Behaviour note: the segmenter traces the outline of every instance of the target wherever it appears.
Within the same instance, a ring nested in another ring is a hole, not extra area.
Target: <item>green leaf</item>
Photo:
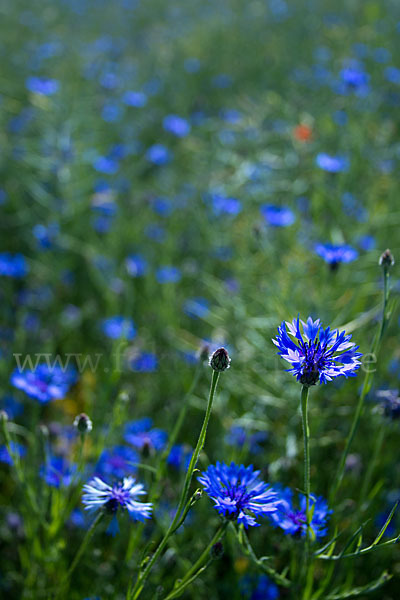
[[[375,580],[364,586],[359,587],[351,589],[344,590],[340,592],[336,591],[332,594],[325,597],[325,600],[345,600],[366,594],[371,593],[375,591],[381,587],[393,577],[386,571],[381,574],[379,578]]]
[[[371,545],[372,547],[377,545],[383,536],[393,517],[399,503],[398,500],[393,507],[385,523],[381,529],[379,533],[372,544]]]

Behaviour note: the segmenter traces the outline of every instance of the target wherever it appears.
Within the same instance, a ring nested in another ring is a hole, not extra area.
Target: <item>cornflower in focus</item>
[[[206,471],[202,473],[198,480],[203,486],[206,493],[215,503],[215,507],[219,513],[229,520],[236,521],[248,528],[248,526],[260,526],[255,517],[268,515],[277,510],[277,495],[270,487],[259,478],[260,471],[254,471],[253,466],[245,467],[232,462],[229,466],[224,463],[217,462],[216,465],[210,465]]]
[[[279,349],[278,354],[293,366],[288,371],[293,373],[298,381],[304,385],[311,386],[319,382],[324,383],[342,375],[346,377],[354,376],[361,363],[358,359],[363,355],[357,351],[358,347],[349,340],[353,337],[337,330],[331,330],[329,326],[324,330],[319,319],[314,322],[310,316],[305,324],[299,317],[290,323],[284,321],[278,328],[277,338],[272,340]],[[302,334],[300,330],[300,322],[303,330]],[[288,332],[294,339],[289,338]]]
[[[84,493],[82,497],[82,502],[85,506],[85,510],[94,511],[101,509],[113,516],[108,532],[115,536],[119,529],[116,517],[118,510],[127,510],[132,520],[141,522],[151,517],[152,503],[147,503],[139,502],[136,498],[146,493],[142,484],[136,482],[133,477],[127,477],[111,486],[98,477],[95,477],[83,486]]]

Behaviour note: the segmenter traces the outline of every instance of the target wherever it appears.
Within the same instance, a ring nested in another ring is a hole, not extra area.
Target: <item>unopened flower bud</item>
[[[205,343],[201,346],[199,353],[199,359],[202,363],[203,362],[209,359],[210,349],[209,344]]]
[[[83,434],[91,431],[93,427],[92,421],[91,420],[85,413],[81,413],[75,417],[73,424],[79,432]]]
[[[224,548],[222,542],[218,542],[212,546],[210,553],[212,559],[215,560],[221,559],[224,553]]]
[[[211,356],[209,360],[209,364],[213,370],[218,372],[222,372],[229,368],[231,360],[227,351],[225,348],[221,347],[216,350]]]
[[[379,261],[379,265],[385,267],[383,268],[388,268],[392,267],[395,263],[394,258],[390,250],[391,249],[386,249],[382,254],[380,257]]]
[[[0,422],[4,422],[4,423],[8,421],[8,415],[6,411],[4,410],[0,410]]]
[[[192,497],[192,505],[198,501],[202,497],[203,493],[204,492],[200,489],[197,489],[194,493]]]

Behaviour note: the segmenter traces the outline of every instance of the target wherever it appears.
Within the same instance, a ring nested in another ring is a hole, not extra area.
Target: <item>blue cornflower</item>
[[[147,160],[152,163],[156,165],[161,166],[169,163],[172,158],[172,154],[169,149],[165,146],[161,144],[155,144],[148,148],[145,155]]]
[[[292,491],[288,488],[281,489],[277,488],[275,490],[278,494],[277,512],[271,513],[270,518],[273,523],[278,526],[287,534],[304,536],[306,532],[306,498],[304,494],[299,494],[300,502],[300,508],[298,509],[293,506]],[[327,522],[332,511],[328,509],[327,501],[322,497],[316,497],[310,494],[310,513],[312,516],[310,526],[314,539],[322,538],[327,532]]]
[[[400,419],[400,400],[399,391],[396,389],[388,389],[386,390],[378,390],[376,393],[377,400],[381,403],[385,416],[386,416],[393,420],[397,420]]]
[[[126,441],[142,451],[162,450],[167,440],[167,434],[165,431],[158,429],[152,429],[152,419],[147,417],[126,424],[124,437]]]
[[[0,410],[4,410],[7,414],[8,418],[13,420],[14,419],[22,414],[24,410],[24,407],[22,403],[15,400],[13,396],[4,396],[0,401]]]
[[[25,276],[29,269],[26,260],[24,256],[20,254],[12,254],[8,252],[3,252],[5,253],[0,253],[0,275],[7,276],[15,278],[21,278]]]
[[[58,80],[53,79],[43,78],[32,76],[28,77],[25,83],[28,90],[35,93],[43,95],[48,96],[55,94],[59,89],[60,85]]]
[[[123,94],[122,101],[127,105],[133,107],[140,108],[145,106],[147,102],[147,95],[142,92],[128,91]]]
[[[215,215],[230,215],[234,216],[240,213],[242,209],[242,204],[238,199],[231,197],[227,197],[223,195],[214,193],[215,194],[211,194],[211,202],[213,211]]]
[[[109,175],[116,174],[119,169],[119,161],[111,157],[105,156],[100,156],[93,162],[93,166],[96,171]]]
[[[167,283],[178,283],[181,278],[181,272],[179,268],[172,266],[164,266],[157,269],[156,276],[158,282],[162,284]]]
[[[260,209],[261,213],[268,225],[275,227],[286,227],[292,225],[296,219],[295,215],[291,209],[287,207],[283,207],[271,205],[263,205]]]
[[[233,462],[229,465],[217,461],[216,465],[210,465],[206,471],[202,473],[198,480],[204,487],[205,491],[214,502],[218,512],[230,520],[236,520],[246,528],[250,526],[259,526],[255,517],[268,515],[277,510],[277,495],[268,485],[258,478],[260,471],[254,471],[253,466],[245,467],[241,465],[237,465]]]
[[[173,445],[171,449],[167,459],[167,463],[172,466],[179,470],[182,469],[187,470],[193,453],[193,449],[183,444],[177,444]]]
[[[7,464],[11,466],[13,465],[13,459],[8,450],[5,444],[0,447],[0,461]],[[26,448],[20,444],[11,441],[10,446],[12,454],[19,455],[17,456],[21,457],[25,456],[26,452]]]
[[[59,456],[51,456],[47,462],[41,466],[39,472],[40,476],[49,486],[58,488],[61,486],[66,487],[70,485],[76,472],[77,466],[70,463],[65,457]]]
[[[186,315],[194,319],[203,318],[209,313],[209,302],[206,298],[198,297],[196,298],[188,299],[184,304],[183,309]]]
[[[16,367],[11,376],[11,382],[13,386],[24,391],[29,396],[36,399],[43,404],[53,400],[64,398],[73,384],[77,382],[77,374],[75,369],[71,367],[63,368],[56,366],[50,367],[46,364],[41,364],[34,369],[22,370]]]
[[[136,333],[136,329],[133,320],[122,316],[117,315],[103,320],[101,323],[101,327],[103,332],[108,338],[113,339],[122,339],[131,340],[135,337]]]
[[[225,440],[228,445],[237,447],[242,448],[246,445],[248,446],[250,453],[258,454],[263,449],[261,444],[267,440],[268,436],[267,432],[262,431],[256,432],[253,434],[251,434],[242,427],[233,425],[230,429],[229,433],[226,435]]]
[[[137,501],[136,498],[146,493],[143,484],[137,483],[133,477],[127,477],[115,484],[109,485],[99,478],[95,477],[83,486],[84,493],[82,497],[82,502],[85,506],[85,510],[94,511],[102,509],[114,516],[110,526],[109,531],[114,536],[119,530],[116,514],[119,509],[126,509],[133,521],[143,521],[151,517],[152,503],[145,503]]]
[[[241,596],[247,600],[277,600],[280,594],[277,585],[272,582],[266,575],[246,575],[239,580],[239,587]]]
[[[148,352],[142,352],[136,355],[129,361],[129,365],[132,370],[136,372],[155,372],[158,367],[158,360],[155,354]]]
[[[346,335],[344,331],[324,329],[319,320],[314,321],[309,317],[306,324],[297,317],[291,323],[283,321],[278,328],[277,338],[272,340],[279,349],[278,354],[293,366],[288,371],[293,373],[303,385],[314,385],[318,382],[324,383],[342,375],[346,377],[357,376],[355,372],[361,364],[359,359],[363,355],[356,351],[359,347],[350,341],[352,335]],[[294,341],[288,336],[287,327]],[[303,329],[303,335],[300,331],[300,322]]]
[[[132,254],[127,257],[125,261],[126,270],[131,277],[139,277],[145,275],[147,268],[147,262],[141,255],[137,254]]]
[[[167,115],[163,120],[163,126],[164,130],[180,138],[185,137],[190,133],[191,127],[187,120],[175,114]]]
[[[336,155],[338,156],[333,156],[326,153],[319,153],[316,158],[316,162],[317,166],[323,170],[331,173],[335,173],[344,171],[348,170],[349,164],[347,157]]]
[[[315,245],[315,252],[325,260],[330,266],[332,270],[336,269],[340,263],[346,263],[354,261],[358,256],[357,250],[352,247],[348,245],[341,245],[323,244],[319,243]]]
[[[115,446],[110,449],[104,449],[101,454],[95,469],[95,475],[112,477],[118,479],[120,479],[130,474],[137,469],[133,466],[141,461],[140,460],[139,456],[135,450],[127,446]]]
[[[400,69],[392,66],[389,66],[385,68],[384,73],[385,79],[392,83],[396,84],[400,84]]]
[[[53,222],[48,225],[38,224],[33,227],[33,234],[37,241],[39,246],[39,248],[48,249],[52,247],[59,233],[59,223]]]

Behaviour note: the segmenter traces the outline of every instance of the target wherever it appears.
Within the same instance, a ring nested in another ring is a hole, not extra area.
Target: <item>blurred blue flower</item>
[[[340,376],[350,377],[355,376],[361,364],[359,360],[362,354],[356,351],[359,347],[350,341],[352,335],[346,335],[344,331],[324,329],[319,320],[314,321],[309,317],[306,324],[297,317],[292,323],[283,321],[278,328],[277,338],[272,340],[279,350],[278,354],[285,360],[290,363],[292,368],[287,370],[295,375],[297,380],[304,385],[314,385],[319,381],[320,385]],[[303,330],[303,335],[300,330],[300,322]],[[290,334],[294,340],[289,337],[287,327]]]
[[[22,254],[12,254],[8,252],[0,253],[0,275],[7,276],[15,278],[22,278],[27,274],[29,270],[28,265],[25,258]]]
[[[166,217],[170,215],[173,211],[173,207],[172,202],[167,198],[157,197],[152,199],[151,204],[154,211],[161,216]]]
[[[261,213],[268,225],[275,227],[286,227],[292,225],[296,219],[295,215],[291,209],[287,207],[283,207],[272,205],[262,205],[260,209]]]
[[[70,463],[65,457],[57,456],[51,456],[44,465],[41,466],[39,472],[40,476],[49,486],[57,488],[69,486],[72,482],[77,469],[76,465]]]
[[[300,536],[306,535],[306,498],[304,494],[299,494],[300,506],[299,510],[293,506],[293,492],[288,488],[281,489],[277,487],[273,489],[278,495],[277,512],[271,513],[270,518],[274,525],[279,527],[283,530],[285,534]],[[323,498],[310,495],[310,513],[312,516],[310,527],[316,539],[323,537],[327,531],[327,522],[332,511],[328,509],[327,501]]]
[[[225,73],[221,73],[213,77],[211,82],[214,87],[224,89],[229,87],[232,86],[233,82],[233,78],[229,75]]]
[[[102,111],[102,117],[104,121],[111,123],[117,122],[122,119],[123,113],[121,106],[114,102],[109,102],[103,106]]]
[[[334,111],[333,115],[333,120],[337,125],[342,126],[346,125],[348,121],[348,117],[346,111],[341,109]]]
[[[116,174],[119,169],[119,165],[118,161],[112,158],[105,156],[100,156],[93,162],[93,166],[96,171],[109,175]]]
[[[376,391],[376,398],[383,408],[384,414],[392,420],[396,420],[400,419],[400,398],[398,389],[384,389]]]
[[[139,456],[135,450],[127,446],[118,445],[111,448],[103,450],[97,463],[95,469],[96,475],[120,479],[133,473],[137,470],[137,466],[132,466],[140,462]]]
[[[213,211],[215,215],[236,215],[240,213],[242,209],[242,204],[238,199],[230,197],[226,197],[220,194],[211,194],[211,200]]]
[[[386,80],[390,82],[395,84],[400,85],[400,69],[392,66],[389,66],[385,68],[384,72],[384,76]]]
[[[316,158],[316,162],[317,166],[323,170],[331,173],[335,173],[344,171],[348,170],[349,166],[349,162],[347,158],[343,156],[333,156],[326,153],[319,153]]]
[[[142,92],[128,91],[123,94],[122,101],[127,105],[133,107],[139,108],[144,107],[147,103],[147,95]]]
[[[141,352],[135,356],[129,361],[129,365],[132,371],[139,372],[155,372],[158,367],[158,360],[155,354],[148,352]]]
[[[152,163],[159,166],[165,165],[169,163],[172,159],[172,154],[170,150],[165,146],[161,144],[155,144],[148,148],[145,155],[147,160]]]
[[[105,319],[101,322],[101,327],[103,332],[108,338],[113,339],[121,339],[132,340],[136,335],[136,330],[135,325],[132,319],[126,318],[122,316],[114,316],[109,318]]]
[[[221,119],[229,123],[234,124],[240,122],[243,116],[241,112],[235,109],[221,109],[219,115]]]
[[[4,396],[0,401],[0,410],[4,410],[7,414],[8,418],[12,420],[21,415],[24,411],[24,407],[22,403],[15,400],[13,396]]]
[[[128,273],[131,277],[139,277],[144,275],[147,271],[147,262],[142,255],[136,254],[131,254],[126,258],[125,263],[126,269]]]
[[[187,470],[194,450],[190,447],[183,444],[177,444],[173,445],[167,458],[167,463],[175,468],[179,470]]]
[[[157,269],[156,274],[157,281],[161,284],[170,283],[176,283],[180,281],[181,277],[181,272],[179,268],[172,266],[164,266]]]
[[[336,268],[339,263],[348,263],[354,261],[358,256],[357,250],[352,247],[348,245],[341,245],[323,244],[319,243],[315,245],[315,252],[325,260],[332,268]]]
[[[184,303],[183,309],[186,315],[194,319],[200,318],[204,318],[209,312],[209,308],[210,304],[208,300],[201,297],[189,299]]]
[[[132,520],[137,521],[143,521],[151,517],[152,503],[144,503],[137,500],[138,497],[146,493],[143,484],[137,483],[133,477],[127,477],[111,486],[98,477],[94,477],[88,483],[83,486],[83,491],[82,502],[85,506],[85,510],[93,511],[104,510],[113,515],[113,519],[108,530],[111,535],[116,535],[119,530],[116,514],[120,510],[126,509]]]
[[[228,433],[225,437],[226,443],[231,446],[235,446],[239,448],[243,448],[246,445],[251,453],[256,454],[264,450],[261,444],[267,440],[268,436],[267,432],[261,431],[251,434],[242,427],[233,425],[230,429]]]
[[[356,92],[357,95],[364,96],[369,92],[369,75],[365,71],[360,62],[356,61],[349,61],[347,66],[340,71],[340,76],[343,86],[339,91],[341,93]]]
[[[0,462],[7,464],[11,466],[13,465],[13,460],[9,453],[8,449],[7,449],[6,445],[0,445]],[[10,446],[12,454],[19,455],[17,456],[21,457],[25,456],[26,452],[26,448],[19,443],[11,442]]]
[[[139,420],[130,422],[125,425],[125,430],[124,439],[135,447],[142,451],[143,449],[159,451],[163,449],[166,443],[168,436],[166,432],[156,428],[152,430],[152,425],[153,423],[151,418],[146,417]]]
[[[151,223],[146,226],[146,227],[144,231],[145,235],[151,239],[159,243],[161,243],[164,241],[166,234],[165,228],[155,223]]]
[[[33,76],[27,78],[26,82],[26,86],[29,91],[39,94],[43,95],[48,96],[54,95],[59,89],[60,85],[58,80],[52,79],[44,78]]]
[[[46,364],[40,364],[35,369],[23,370],[16,368],[11,375],[11,382],[13,386],[24,391],[29,396],[36,399],[43,404],[53,400],[64,398],[73,384],[76,383],[78,377],[76,370],[72,367],[61,368],[57,365],[50,367]]]
[[[53,222],[48,225],[38,224],[33,227],[33,234],[36,239],[38,243],[39,248],[47,249],[51,248],[54,244],[59,233],[59,223]]]
[[[241,596],[246,600],[277,600],[280,594],[277,585],[272,582],[266,575],[245,575],[239,579],[239,588]]]
[[[200,69],[201,65],[201,61],[197,58],[193,57],[189,58],[186,58],[184,62],[184,66],[185,70],[189,73],[197,73]]]
[[[348,215],[355,218],[360,222],[364,222],[368,220],[368,212],[358,199],[350,192],[347,191],[342,194],[342,199],[343,211]]]
[[[91,219],[91,223],[95,231],[100,234],[104,234],[109,232],[113,223],[113,218],[108,216],[101,215],[95,217]]]
[[[374,237],[374,236],[367,234],[359,237],[358,242],[359,245],[363,250],[368,251],[373,250],[376,246],[376,241]]]
[[[276,509],[277,495],[268,485],[258,478],[260,471],[254,471],[253,466],[245,467],[232,462],[229,466],[224,463],[217,462],[216,465],[210,465],[206,471],[202,473],[198,480],[203,486],[207,494],[215,503],[215,509],[229,520],[235,520],[244,525],[246,529],[250,526],[260,526],[254,517],[271,515]]]
[[[190,132],[191,128],[189,123],[186,119],[174,114],[166,116],[163,120],[163,126],[164,130],[178,137],[182,138],[187,136]]]

